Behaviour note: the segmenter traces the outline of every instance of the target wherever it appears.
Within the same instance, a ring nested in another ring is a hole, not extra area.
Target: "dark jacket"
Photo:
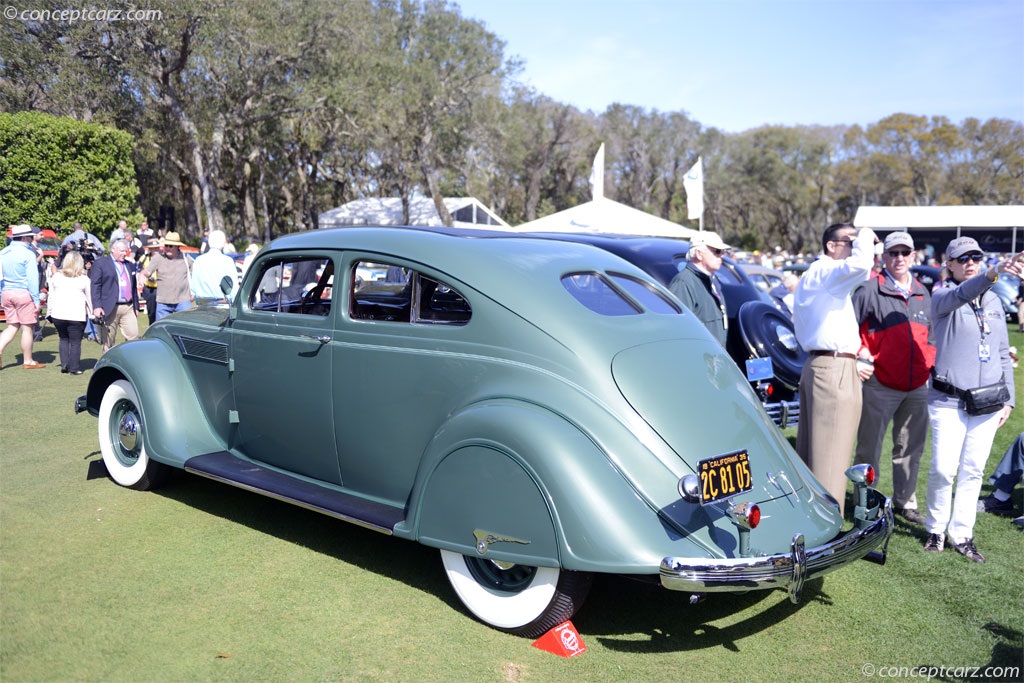
[[[721,345],[725,348],[727,339],[727,326],[721,294],[711,276],[700,270],[691,262],[670,281],[669,289],[698,318]]]
[[[102,308],[105,315],[110,315],[115,309],[119,299],[119,288],[118,275],[113,257],[105,256],[95,260],[90,270],[91,293],[93,308]],[[136,281],[135,264],[126,261],[124,264],[128,272],[131,292],[131,301],[136,312],[139,308],[138,295]]]
[[[936,354],[931,324],[931,297],[926,288],[912,277],[909,298],[905,298],[884,271],[857,288],[852,298],[855,315],[858,321],[862,346],[868,349],[874,358],[874,375],[882,385],[899,391],[910,391],[925,384],[934,365]]]

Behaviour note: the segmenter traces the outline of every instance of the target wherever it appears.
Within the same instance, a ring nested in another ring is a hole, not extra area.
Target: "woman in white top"
[[[82,372],[80,365],[81,345],[88,314],[92,309],[90,280],[86,274],[82,257],[77,251],[71,251],[65,256],[60,269],[49,279],[48,308],[49,316],[59,334],[59,350],[62,372],[80,376]]]

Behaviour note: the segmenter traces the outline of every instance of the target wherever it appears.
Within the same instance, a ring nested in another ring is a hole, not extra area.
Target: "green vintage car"
[[[233,301],[172,315],[150,327],[143,338],[105,352],[75,408],[98,417],[102,460],[115,483],[137,489],[155,488],[175,467],[309,508],[340,519],[438,549],[452,586],[468,610],[492,627],[533,637],[568,619],[580,607],[595,572],[659,581],[665,588],[697,594],[784,588],[798,601],[803,582],[870,554],[882,555],[893,525],[889,500],[873,489],[865,467],[851,469],[856,499],[851,527],[772,423],[734,362],[669,292],[632,264],[589,245],[511,236],[476,237],[417,229],[351,228],[294,234],[274,241],[256,257]]]

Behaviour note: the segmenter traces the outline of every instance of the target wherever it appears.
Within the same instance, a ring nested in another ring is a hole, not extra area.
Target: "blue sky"
[[[766,124],[871,124],[895,112],[948,117],[956,124],[968,117],[1024,120],[1024,0],[455,0],[465,17],[479,20],[506,43],[505,55],[522,57],[526,65],[519,78],[555,100],[600,113],[616,102],[667,112],[682,111],[705,126],[736,132]]]

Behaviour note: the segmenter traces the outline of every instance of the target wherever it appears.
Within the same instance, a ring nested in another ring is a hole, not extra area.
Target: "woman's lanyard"
[[[986,340],[986,335],[990,333],[991,329],[985,318],[984,309],[979,304],[984,295],[983,293],[977,303],[973,300],[968,302],[973,312],[979,327],[980,338],[979,347],[979,360],[982,362],[988,362],[991,357],[990,347]]]

